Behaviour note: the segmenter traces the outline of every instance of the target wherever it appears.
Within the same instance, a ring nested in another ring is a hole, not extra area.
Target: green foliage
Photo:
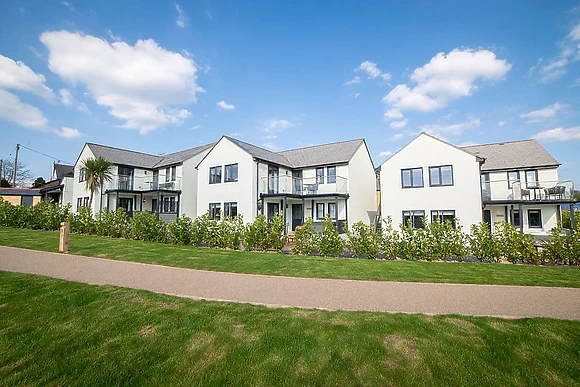
[[[571,229],[571,215],[570,210],[562,210],[561,213],[562,220],[561,223],[561,228],[570,229]],[[575,230],[580,231],[580,211],[575,211]]]
[[[462,232],[461,227],[458,223],[458,220],[455,220],[456,228],[453,227],[453,223],[448,220],[444,222],[438,221],[426,223],[425,236],[425,256],[431,260],[434,259],[444,260],[450,258],[461,260],[467,255],[466,242],[466,237]]]
[[[85,187],[90,193],[90,197],[88,206],[92,207],[93,195],[100,189],[104,182],[112,180],[112,170],[113,164],[101,156],[98,157],[85,159],[81,164],[81,169],[83,169],[85,174]]]
[[[96,231],[97,235],[117,238],[126,237],[129,224],[126,212],[121,208],[119,208],[114,211],[110,211],[106,209],[101,210],[95,215]]]
[[[344,250],[345,244],[344,240],[339,236],[337,229],[332,219],[327,215],[323,221],[323,231],[319,239],[319,251],[322,256],[338,256],[342,254]]]
[[[140,212],[134,212],[133,216],[130,220],[127,235],[128,239],[148,241],[165,243],[167,240],[167,228],[165,223],[154,214],[144,211]]]
[[[280,250],[286,244],[286,237],[284,232],[286,225],[283,220],[283,216],[281,212],[279,212],[269,221],[267,221],[265,216],[261,214],[257,216],[254,222],[246,227],[245,241],[246,241],[245,247],[248,251],[259,249],[265,250],[269,249]]]
[[[78,209],[78,212],[72,215],[69,215],[69,220],[72,233],[73,232],[83,234],[96,234],[97,229],[97,225],[95,220],[92,215],[89,207],[82,207]]]
[[[303,224],[300,228],[297,228],[294,235],[295,243],[292,249],[293,254],[304,255],[312,255],[318,244],[318,234],[314,230],[314,226],[313,221],[310,216]]]
[[[284,221],[282,212],[278,212],[268,223],[267,234],[267,242],[265,248],[268,249],[281,250],[284,246],[286,242],[287,238],[285,234],[286,224]]]
[[[4,200],[0,197],[0,225],[10,227],[22,228],[26,228],[28,224],[28,209],[23,205],[15,206]]]
[[[398,255],[400,241],[400,237],[396,230],[392,225],[392,219],[389,215],[384,221],[384,226],[382,227],[381,240],[380,246],[386,259],[396,259]]]
[[[183,215],[175,220],[171,221],[167,227],[169,239],[170,239],[171,243],[181,245],[187,245],[191,244],[192,238],[192,221],[188,216]]]
[[[209,233],[211,218],[210,220],[209,210],[206,213],[198,217],[194,220],[192,224],[191,229],[190,243],[195,246],[199,246],[203,244],[207,244]]]
[[[534,245],[532,236],[521,233],[517,228],[505,221],[494,224],[496,228],[495,239],[498,246],[499,246],[502,257],[512,263],[521,263],[536,264],[539,257]]]
[[[243,217],[240,213],[235,217],[228,217],[223,219],[219,225],[219,234],[217,246],[223,248],[227,248],[237,250],[239,249],[244,240],[245,228],[243,221]]]
[[[491,232],[487,223],[483,222],[471,226],[471,235],[468,237],[470,250],[473,255],[478,258],[484,260],[488,260],[496,263],[500,261],[501,255],[500,247],[495,237]]]
[[[380,236],[373,230],[371,226],[367,225],[360,221],[353,224],[351,230],[347,233],[348,237],[347,245],[350,252],[354,257],[361,257],[369,259],[376,259],[378,256],[380,244]]]
[[[576,266],[580,265],[580,231],[575,230],[567,236],[560,227],[552,229],[551,238],[543,245],[542,252],[542,258],[551,264]]]
[[[70,203],[63,207],[51,201],[48,202],[42,201],[28,208],[28,221],[26,226],[27,228],[48,230],[50,231],[59,229],[61,222],[67,221],[70,213]]]

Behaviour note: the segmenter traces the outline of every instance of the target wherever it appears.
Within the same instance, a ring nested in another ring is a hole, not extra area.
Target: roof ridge
[[[508,143],[526,142],[529,141],[537,141],[536,139],[532,138],[530,139],[515,140],[507,141],[500,141],[492,143],[478,144],[462,146],[459,147],[461,148],[465,148],[482,146],[493,145],[498,145]]]
[[[345,140],[328,143],[320,144],[316,145],[312,145],[304,147],[289,149],[281,151],[274,153],[280,154],[284,152],[307,149],[312,148],[329,145],[341,144],[342,143],[358,141],[364,141],[364,138],[357,138],[355,139]]]
[[[209,143],[207,144],[199,145],[194,147],[188,148],[178,151],[161,155],[158,157],[166,158],[172,155],[176,155],[175,154],[188,151],[198,148],[209,147],[216,143]]]
[[[115,147],[107,145],[100,144],[89,142],[85,143],[88,145],[95,145],[111,149],[119,150],[128,152],[137,153],[149,156],[164,158],[163,157],[162,155],[157,155],[149,153],[138,151],[131,150],[123,148]]]
[[[283,155],[278,152],[275,152],[271,150],[261,147],[257,145],[246,142],[230,136],[224,135],[223,137],[228,138],[226,139],[232,140],[248,145],[261,149],[266,151],[284,158],[287,161],[288,165],[293,166],[293,164]]]

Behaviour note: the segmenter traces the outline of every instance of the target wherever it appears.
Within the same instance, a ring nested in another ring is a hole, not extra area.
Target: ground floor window
[[[89,199],[88,195],[87,197],[83,197],[77,198],[77,209],[79,209],[83,207],[88,207]]]
[[[325,213],[325,207],[324,203],[317,203],[316,206],[316,215],[317,219],[324,219]]]
[[[542,224],[541,211],[540,209],[529,209],[528,212],[528,224],[530,228],[542,228]]]
[[[176,198],[174,197],[164,197],[163,200],[163,212],[166,213],[173,213],[177,212],[176,203]]]
[[[512,225],[519,228],[521,219],[520,217],[520,213],[519,210],[514,209],[512,212]]]
[[[332,203],[328,203],[328,216],[332,219],[337,219],[336,203],[330,202]]]
[[[423,219],[425,216],[425,211],[421,210],[406,210],[408,211],[403,211],[403,225],[407,225],[410,221],[413,228],[424,228],[424,224]]]
[[[431,220],[432,222],[436,222],[438,220],[442,223],[449,221],[452,223],[454,229],[456,227],[455,222],[455,210],[432,210],[431,213]]]
[[[210,203],[209,206],[209,211],[210,219],[215,219],[219,220],[220,219],[221,211],[221,204],[219,203]]]
[[[237,210],[237,202],[225,202],[224,205],[224,216],[227,217],[233,217],[237,216],[238,211]]]

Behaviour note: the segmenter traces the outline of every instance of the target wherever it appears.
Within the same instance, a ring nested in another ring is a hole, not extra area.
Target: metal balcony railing
[[[303,196],[304,195],[337,194],[346,194],[348,190],[347,179],[342,177],[336,176],[313,177],[305,178],[298,178],[287,175],[272,177],[263,177],[261,180],[261,193],[268,194],[290,194]]]
[[[508,180],[495,180],[482,184],[482,198],[484,202],[499,200],[548,201],[568,201],[573,199],[574,193],[574,183],[572,180],[557,181],[539,181],[535,186],[531,186],[519,180],[511,180],[508,190],[492,189],[498,183],[508,185]]]
[[[139,177],[118,175],[113,177],[113,179],[104,183],[104,191],[111,190],[140,191],[165,190],[181,190],[181,178],[177,178],[172,181],[166,181],[162,178],[161,180],[153,179],[153,176],[147,176]]]

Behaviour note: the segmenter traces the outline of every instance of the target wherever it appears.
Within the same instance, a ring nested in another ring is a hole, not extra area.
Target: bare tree
[[[30,186],[33,180],[34,180],[32,171],[31,171],[26,164],[19,162],[17,167],[16,180],[16,186],[19,187]],[[0,171],[0,180],[5,179],[12,184],[13,173],[14,169],[14,160],[4,159],[2,161],[2,168]]]

